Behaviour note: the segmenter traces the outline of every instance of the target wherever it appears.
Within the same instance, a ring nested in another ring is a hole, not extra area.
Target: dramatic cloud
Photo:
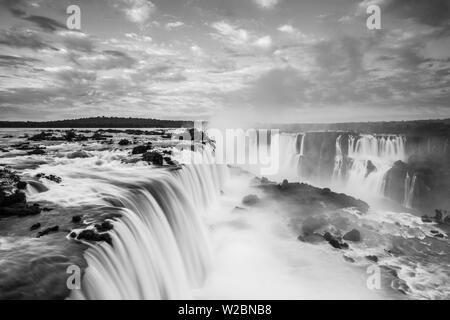
[[[298,121],[328,122],[339,121],[433,118],[450,116],[450,24],[449,1],[366,0],[362,1],[341,0],[338,7],[335,1],[249,0],[119,0],[79,1],[82,31],[66,29],[66,6],[72,3],[61,1],[25,1],[0,0],[0,111],[5,119],[41,119],[105,115],[187,119],[206,119],[231,113],[242,119],[291,122]],[[366,26],[367,7],[372,4],[380,5],[382,15],[382,30],[368,30]]]

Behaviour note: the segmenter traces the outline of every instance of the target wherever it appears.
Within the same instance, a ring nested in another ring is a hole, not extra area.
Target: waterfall
[[[414,192],[416,181],[417,176],[414,174],[412,179],[411,180],[410,176],[408,172],[405,178],[404,191],[404,196],[403,205],[407,208],[412,208],[412,204],[414,199]]]
[[[204,164],[185,164],[179,170],[151,169],[148,178],[139,180],[136,184],[115,186],[114,191],[108,187],[105,199],[114,199],[115,206],[120,208],[122,216],[119,220],[113,221],[114,229],[110,232],[113,246],[103,243],[93,245],[84,253],[88,266],[84,274],[80,290],[73,290],[70,299],[191,299],[191,290],[201,285],[207,274],[211,260],[207,233],[200,217],[219,193],[227,176],[226,167],[208,163]]]

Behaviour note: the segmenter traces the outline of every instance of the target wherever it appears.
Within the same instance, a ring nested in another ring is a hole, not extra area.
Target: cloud
[[[272,38],[269,36],[266,36],[259,38],[253,42],[253,45],[257,47],[259,47],[263,49],[267,49],[271,47],[272,45]]]
[[[91,54],[92,55],[84,55],[73,57],[74,62],[83,68],[88,69],[105,70],[125,68],[131,68],[136,62],[136,60],[125,53],[119,51],[113,50],[104,50],[104,51]]]
[[[44,42],[36,32],[28,29],[24,30],[18,29],[12,30],[0,30],[0,44],[1,44],[13,47],[22,48],[28,48],[36,50],[49,48],[54,49],[53,47]]]
[[[282,25],[277,28],[277,30],[279,30],[281,32],[292,34],[296,32],[297,30],[291,25],[284,24],[286,25]]]
[[[128,19],[132,22],[139,24],[145,24],[149,20],[151,16],[154,12],[156,8],[154,4],[149,0],[123,0],[122,3],[124,7],[122,9]]]
[[[170,30],[174,29],[179,28],[185,25],[184,23],[180,21],[175,21],[177,22],[170,22],[165,25],[165,28],[169,30]]]
[[[250,36],[248,31],[244,29],[231,24],[224,21],[220,21],[212,24],[212,26],[218,33],[221,38],[233,45],[242,45],[247,44],[248,40],[249,40]]]
[[[279,2],[279,0],[252,0],[260,7],[266,9],[270,9],[277,5]]]

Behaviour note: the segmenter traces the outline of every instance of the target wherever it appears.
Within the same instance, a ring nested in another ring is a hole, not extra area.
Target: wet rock
[[[147,152],[147,151],[152,149],[152,147],[151,143],[146,144],[148,145],[143,145],[137,146],[132,149],[132,154],[143,154]]]
[[[326,232],[323,236],[324,239],[333,247],[337,249],[345,249],[349,248],[348,244],[340,241],[330,233],[328,232]]]
[[[30,228],[30,231],[33,231],[38,229],[42,226],[41,225],[40,223],[35,223],[37,224],[33,224]]]
[[[300,241],[308,243],[318,243],[324,241],[324,237],[319,234],[313,233],[315,234],[301,235],[300,235],[296,238]]]
[[[177,165],[177,163],[173,161],[171,157],[165,157],[163,158],[164,160],[167,164],[168,165]]]
[[[423,215],[421,218],[422,222],[427,223],[432,223],[433,221],[431,218],[426,215]]]
[[[242,203],[245,205],[249,205],[249,206],[257,204],[260,200],[258,196],[253,194],[251,194],[246,196],[242,199]]]
[[[367,255],[369,256],[365,256],[366,259],[373,262],[377,263],[379,260],[377,256],[371,255]]]
[[[43,149],[42,149],[37,148],[31,151],[27,152],[28,155],[41,155],[46,153],[47,152]]]
[[[345,261],[352,263],[356,262],[355,261],[354,259],[345,255],[343,257]]]
[[[444,238],[445,237],[444,234],[440,233],[438,233],[434,235],[436,238]]]
[[[44,207],[46,208],[42,208],[42,211],[47,212],[54,210],[54,208]]]
[[[62,180],[61,178],[56,176],[52,174],[51,175],[47,175],[43,173],[40,173],[35,176],[35,177],[39,179],[44,178],[50,181],[52,181],[56,183],[60,183]]]
[[[142,160],[153,164],[156,165],[162,166],[163,164],[163,156],[159,153],[155,151],[151,151],[153,152],[147,152],[143,154],[142,159]]]
[[[122,146],[126,146],[130,144],[131,142],[129,140],[125,139],[121,139],[118,143],[118,145]]]
[[[289,184],[288,180],[284,179],[280,185],[280,189],[283,190],[285,190],[289,188]]]
[[[98,232],[105,232],[109,231],[113,229],[113,225],[112,223],[108,221],[105,221],[100,224],[95,224],[95,228],[96,228]]]
[[[74,223],[81,223],[82,219],[82,215],[75,215],[73,216],[71,221]]]
[[[368,160],[366,166],[366,172],[365,177],[366,177],[373,172],[376,172],[377,170],[376,166],[373,164],[371,160]]]
[[[37,234],[37,238],[47,235],[50,233],[58,232],[59,231],[59,227],[60,226],[56,225],[45,229]]]
[[[77,151],[67,154],[67,158],[69,159],[84,158],[88,158],[91,156],[86,151],[80,150],[78,151]]]
[[[361,241],[361,236],[360,232],[356,229],[354,229],[350,231],[343,236],[343,239],[348,241],[357,242]]]
[[[27,182],[22,181],[18,181],[16,185],[17,189],[21,190],[26,189],[27,185]]]
[[[107,233],[104,233],[100,234],[91,229],[87,229],[82,231],[78,234],[77,240],[84,240],[88,241],[99,242],[104,241],[111,245],[112,245],[112,240],[111,236]]]
[[[75,239],[77,237],[77,233],[75,232],[71,232],[69,235],[69,237]]]

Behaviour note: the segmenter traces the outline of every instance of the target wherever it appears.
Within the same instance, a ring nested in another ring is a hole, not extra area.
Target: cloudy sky
[[[2,120],[38,120],[72,118],[101,115],[185,119],[231,118],[283,122],[331,122],[418,119],[450,117],[450,0],[421,1],[417,0],[175,0],[100,0],[91,1],[39,0],[0,0],[0,111]],[[366,9],[371,3],[381,6],[382,30],[368,30],[366,26]],[[73,3],[81,7],[81,31],[73,31],[66,28],[66,8]]]

